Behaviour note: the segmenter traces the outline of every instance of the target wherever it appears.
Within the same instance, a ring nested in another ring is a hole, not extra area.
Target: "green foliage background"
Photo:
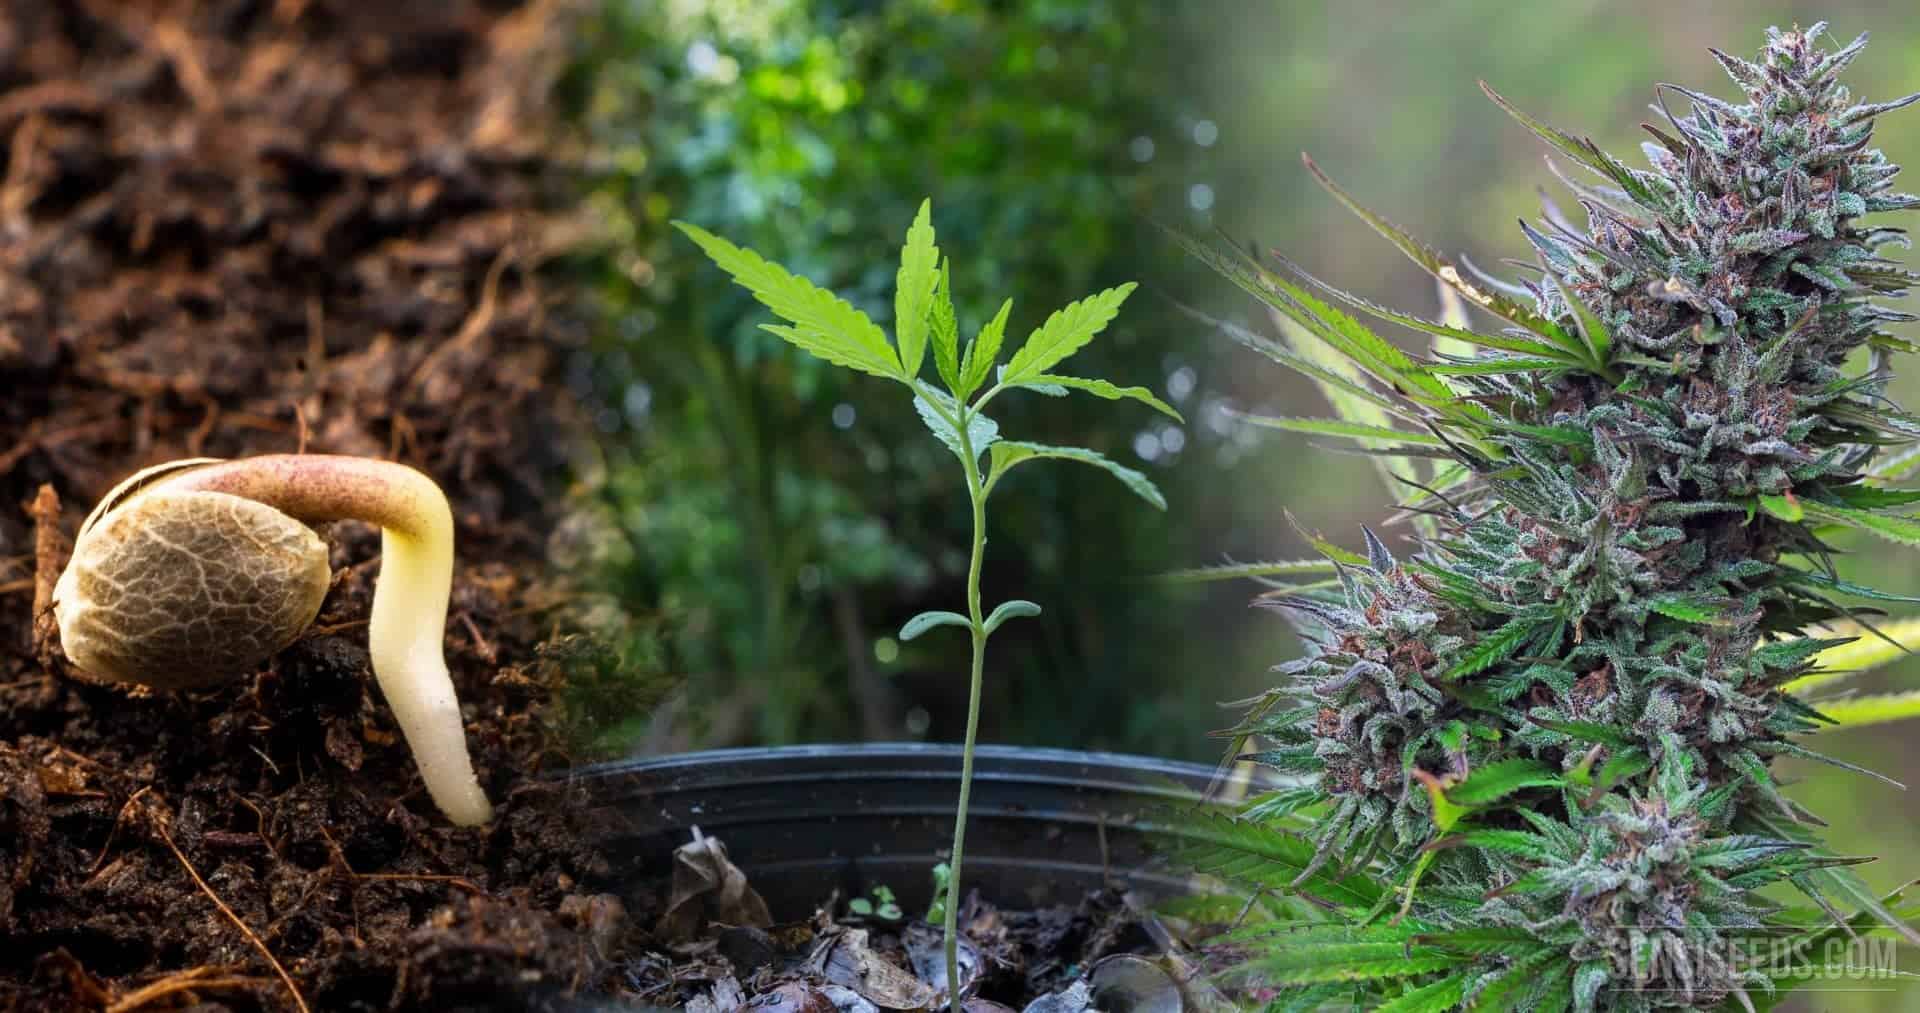
[[[964,664],[936,638],[901,646],[892,636],[907,616],[951,600],[965,569],[966,500],[908,405],[802,356],[756,328],[765,313],[664,228],[679,217],[791,266],[888,321],[899,238],[921,199],[931,194],[964,333],[973,333],[1008,293],[1015,297],[1010,344],[1071,298],[1144,275],[1163,256],[1147,222],[1157,179],[1181,159],[1135,160],[1128,143],[1171,116],[1158,73],[1141,64],[1141,41],[1170,31],[1176,22],[1148,5],[910,1],[890,4],[682,3],[619,5],[605,11],[570,88],[606,173],[592,195],[594,213],[619,243],[600,280],[609,314],[601,356],[586,367],[602,401],[611,477],[606,492],[627,546],[614,577],[625,596],[660,603],[674,658],[689,678],[688,715],[653,746],[870,738],[957,738],[964,715]],[[1184,666],[1180,620],[1140,578],[1190,559],[1201,543],[1170,518],[1116,503],[1097,475],[1021,474],[997,507],[985,579],[989,597],[1025,596],[1045,603],[1046,619],[1006,636],[989,679],[987,739],[1204,755],[1214,691]],[[1163,388],[1174,310],[1167,299],[1142,294],[1082,368]],[[1045,442],[1086,445],[1125,459],[1151,416],[1095,425],[1088,405],[1052,400],[1005,408],[1002,423]]]
[[[1389,512],[1371,463],[1313,448],[1308,437],[1235,431],[1221,405],[1318,415],[1318,395],[1181,316],[1175,301],[1257,325],[1247,301],[1184,261],[1143,219],[1205,225],[1278,249],[1362,295],[1431,314],[1437,302],[1429,279],[1317,190],[1297,159],[1307,149],[1357,196],[1437,246],[1486,264],[1526,249],[1513,220],[1533,213],[1547,174],[1539,144],[1483,99],[1474,82],[1483,78],[1535,115],[1632,155],[1658,80],[1727,93],[1707,45],[1750,54],[1766,26],[1829,20],[1842,38],[1870,29],[1876,41],[1849,75],[1857,95],[1883,100],[1920,89],[1920,23],[1899,8],[1858,0],[1814,4],[1598,3],[1093,4],[956,0],[808,4],[662,1],[611,8],[572,85],[608,175],[594,192],[596,213],[622,241],[601,282],[610,310],[603,357],[586,367],[606,402],[610,501],[631,548],[616,574],[624,594],[660,604],[695,705],[653,748],[729,742],[959,736],[964,678],[959,653],[933,640],[887,649],[899,620],[952,595],[963,575],[964,501],[905,412],[753,332],[754,306],[663,229],[667,217],[687,218],[847,292],[883,321],[898,238],[920,197],[932,195],[943,247],[954,252],[963,330],[979,326],[999,293],[1013,293],[1019,335],[1071,297],[1130,278],[1141,281],[1097,367],[1168,396],[1191,375],[1182,451],[1143,463],[1134,444],[1160,424],[1066,400],[1026,404],[1008,423],[1049,442],[1081,442],[1154,473],[1172,504],[1164,518],[1136,508],[1100,474],[1033,473],[1006,503],[990,545],[987,596],[1033,598],[1047,615],[996,647],[983,739],[1214,758],[1206,732],[1228,718],[1212,704],[1264,689],[1268,667],[1296,650],[1281,622],[1243,608],[1251,587],[1172,590],[1133,579],[1178,565],[1307,555],[1281,511],[1347,545]],[[1888,856],[1862,873],[1886,888],[1920,871],[1920,825],[1911,796],[1840,771],[1805,769],[1797,792],[1818,798],[1839,850]],[[1822,741],[1833,754],[1920,783],[1920,753],[1902,747],[1911,730],[1888,725]],[[1861,552],[1848,575],[1902,593],[1920,592],[1920,575],[1897,554]],[[1889,116],[1877,141],[1895,161],[1920,165],[1920,112]],[[1911,994],[1822,993],[1818,1008],[1901,1009]],[[1914,686],[1920,665],[1908,661],[1870,685]],[[1920,374],[1895,384],[1903,404],[1920,406]],[[839,405],[852,406],[851,428],[834,427]]]

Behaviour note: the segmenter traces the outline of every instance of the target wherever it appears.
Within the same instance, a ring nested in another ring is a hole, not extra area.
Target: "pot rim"
[[[724,779],[728,784],[776,784],[868,776],[876,761],[935,761],[937,765],[888,772],[894,776],[946,780],[957,778],[964,748],[956,742],[879,742],[875,743],[824,743],[711,749],[608,761],[574,769],[564,775],[570,780],[595,780],[637,775],[655,775],[667,784],[648,778],[651,791],[693,790],[714,783],[699,776],[723,768],[745,768],[756,773]],[[1130,753],[984,743],[975,748],[975,780],[993,780],[1015,777],[1027,782],[1112,788],[1184,799],[1205,794],[1210,786],[1272,787],[1271,779],[1194,762]],[[1136,775],[1124,780],[1098,777],[1101,771]],[[860,760],[855,768],[835,775],[835,765]],[[675,774],[689,775],[686,779],[668,779]]]

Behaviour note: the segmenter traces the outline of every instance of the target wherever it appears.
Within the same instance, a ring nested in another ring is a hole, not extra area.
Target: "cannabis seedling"
[[[851,913],[862,917],[871,917],[890,922],[899,920],[903,913],[892,890],[883,884],[877,884],[870,890],[871,897],[856,897],[848,902],[848,908]]]
[[[1104,380],[1059,375],[1048,372],[1104,329],[1135,286],[1128,283],[1072,303],[1048,317],[1001,366],[998,361],[1011,307],[1010,299],[963,349],[949,289],[950,272],[935,244],[929,203],[923,203],[906,239],[897,276],[894,343],[861,310],[752,253],[687,223],[674,223],[740,284],[787,323],[760,326],[799,348],[822,359],[904,385],[929,430],[959,458],[972,515],[972,541],[966,587],[966,612],[934,611],[914,616],[899,634],[906,641],[940,625],[962,627],[970,633],[972,654],[962,777],[951,860],[951,885],[944,921],[947,980],[957,983],[956,914],[980,703],[985,648],[989,637],[1005,620],[1039,614],[1036,604],[1016,598],[983,613],[979,586],[986,538],[986,506],[990,493],[1011,469],[1028,461],[1050,458],[1078,461],[1107,470],[1148,501],[1164,510],[1164,500],[1148,478],[1089,449],[1004,440],[984,408],[1006,390],[1022,389],[1060,396],[1074,389],[1109,399],[1133,398],[1179,420],[1179,414],[1142,387],[1120,387]],[[919,378],[929,344],[942,389]],[[957,1013],[962,999],[957,988],[950,998]]]
[[[1295,582],[1264,597],[1300,628],[1307,649],[1234,732],[1236,750],[1299,781],[1195,832],[1195,864],[1310,901],[1314,924],[1251,937],[1239,974],[1291,1009],[1338,1001],[1400,1009],[1634,1010],[1766,1007],[1810,972],[1750,952],[1755,941],[1800,953],[1881,926],[1919,944],[1911,901],[1877,896],[1818,840],[1815,817],[1782,793],[1776,762],[1784,756],[1843,764],[1810,750],[1805,737],[1826,728],[1920,713],[1920,693],[1860,701],[1824,697],[1846,644],[1827,631],[1881,635],[1847,599],[1920,601],[1841,580],[1829,539],[1845,529],[1920,546],[1920,493],[1889,485],[1916,467],[1920,420],[1886,398],[1892,358],[1917,349],[1885,326],[1914,317],[1886,306],[1920,279],[1888,258],[1908,238],[1865,217],[1920,207],[1920,198],[1891,189],[1897,167],[1870,145],[1876,118],[1920,99],[1857,103],[1837,78],[1866,42],[1826,50],[1821,26],[1771,33],[1756,61],[1712,51],[1743,94],[1733,101],[1665,85],[1640,170],[1487,94],[1580,172],[1562,179],[1585,212],[1582,226],[1551,206],[1522,232],[1535,257],[1516,280],[1495,279],[1445,257],[1359,204],[1307,162],[1330,193],[1456,295],[1461,311],[1440,322],[1370,303],[1324,284],[1295,266],[1183,240],[1283,322],[1282,341],[1232,328],[1235,338],[1321,383],[1341,417],[1264,419],[1276,428],[1350,439],[1394,462],[1414,543],[1401,555],[1368,529],[1358,553],[1314,538],[1326,558],[1219,570]],[[1428,355],[1408,355],[1363,319],[1373,316],[1435,339]],[[1814,906],[1794,911],[1760,891],[1773,883],[1798,889]],[[1499,323],[1474,329],[1465,306]]]
[[[458,702],[441,652],[453,565],[453,520],[445,495],[429,477],[397,463],[333,455],[272,455],[237,460],[187,459],[143,469],[113,489],[82,523],[71,560],[55,586],[54,608],[65,653],[81,671],[108,681],[172,690],[201,687],[243,676],[300,636],[317,615],[331,578],[325,545],[306,523],[355,518],[382,527],[383,555],[369,622],[369,641],[375,677],[394,712],[434,803],[458,826],[486,823],[492,811],[471,767]]]

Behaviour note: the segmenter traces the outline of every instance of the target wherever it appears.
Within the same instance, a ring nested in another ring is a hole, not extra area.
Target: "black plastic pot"
[[[625,864],[634,887],[664,889],[674,848],[690,840],[693,826],[721,839],[778,920],[805,918],[837,888],[845,899],[885,884],[907,910],[924,910],[932,892],[930,870],[949,849],[962,760],[957,745],[873,744],[722,750],[606,764],[578,771],[596,804],[608,807],[613,828],[605,850]],[[964,869],[965,886],[1004,906],[1074,903],[1088,890],[1110,884],[1164,897],[1183,888],[1183,878],[1156,861],[1141,823],[1197,801],[1215,771],[1210,767],[1132,755],[988,746],[978,749]]]

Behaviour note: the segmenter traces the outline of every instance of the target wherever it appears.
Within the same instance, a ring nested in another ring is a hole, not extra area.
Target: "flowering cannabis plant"
[[[1363,554],[1315,540],[1325,560],[1221,568],[1214,573],[1296,581],[1262,597],[1299,627],[1307,649],[1234,730],[1234,754],[1290,775],[1293,786],[1252,801],[1238,819],[1193,826],[1187,856],[1200,868],[1311,902],[1308,923],[1250,925],[1234,937],[1237,979],[1288,1009],[1341,1000],[1402,1010],[1756,1008],[1816,970],[1817,944],[1883,926],[1917,942],[1911,904],[1873,895],[1816,837],[1817,818],[1781,794],[1773,765],[1780,756],[1827,760],[1803,741],[1824,727],[1920,714],[1920,693],[1863,699],[1809,699],[1859,647],[1834,633],[1893,639],[1846,600],[1920,601],[1852,584],[1835,574],[1828,535],[1844,528],[1920,546],[1920,493],[1886,485],[1913,467],[1920,422],[1884,397],[1891,355],[1914,347],[1882,328],[1910,317],[1881,304],[1917,280],[1883,255],[1906,239],[1868,216],[1920,206],[1920,198],[1889,190],[1897,168],[1869,146],[1876,117],[1920,98],[1861,105],[1837,80],[1866,40],[1829,52],[1820,27],[1771,33],[1756,62],[1713,53],[1745,95],[1736,102],[1664,85],[1642,170],[1487,95],[1592,179],[1562,177],[1585,213],[1581,228],[1552,206],[1523,230],[1535,256],[1518,281],[1502,281],[1444,257],[1358,204],[1308,161],[1325,188],[1453,293],[1505,326],[1470,330],[1463,309],[1437,322],[1369,303],[1323,284],[1283,258],[1271,264],[1183,236],[1182,243],[1265,304],[1282,324],[1282,341],[1228,327],[1235,338],[1319,381],[1341,418],[1258,420],[1285,429],[1350,438],[1397,464],[1414,548],[1398,557],[1374,531],[1362,530]],[[1431,355],[1410,357],[1361,322],[1370,315],[1434,337]],[[1790,909],[1757,891],[1780,882],[1813,905]]]

